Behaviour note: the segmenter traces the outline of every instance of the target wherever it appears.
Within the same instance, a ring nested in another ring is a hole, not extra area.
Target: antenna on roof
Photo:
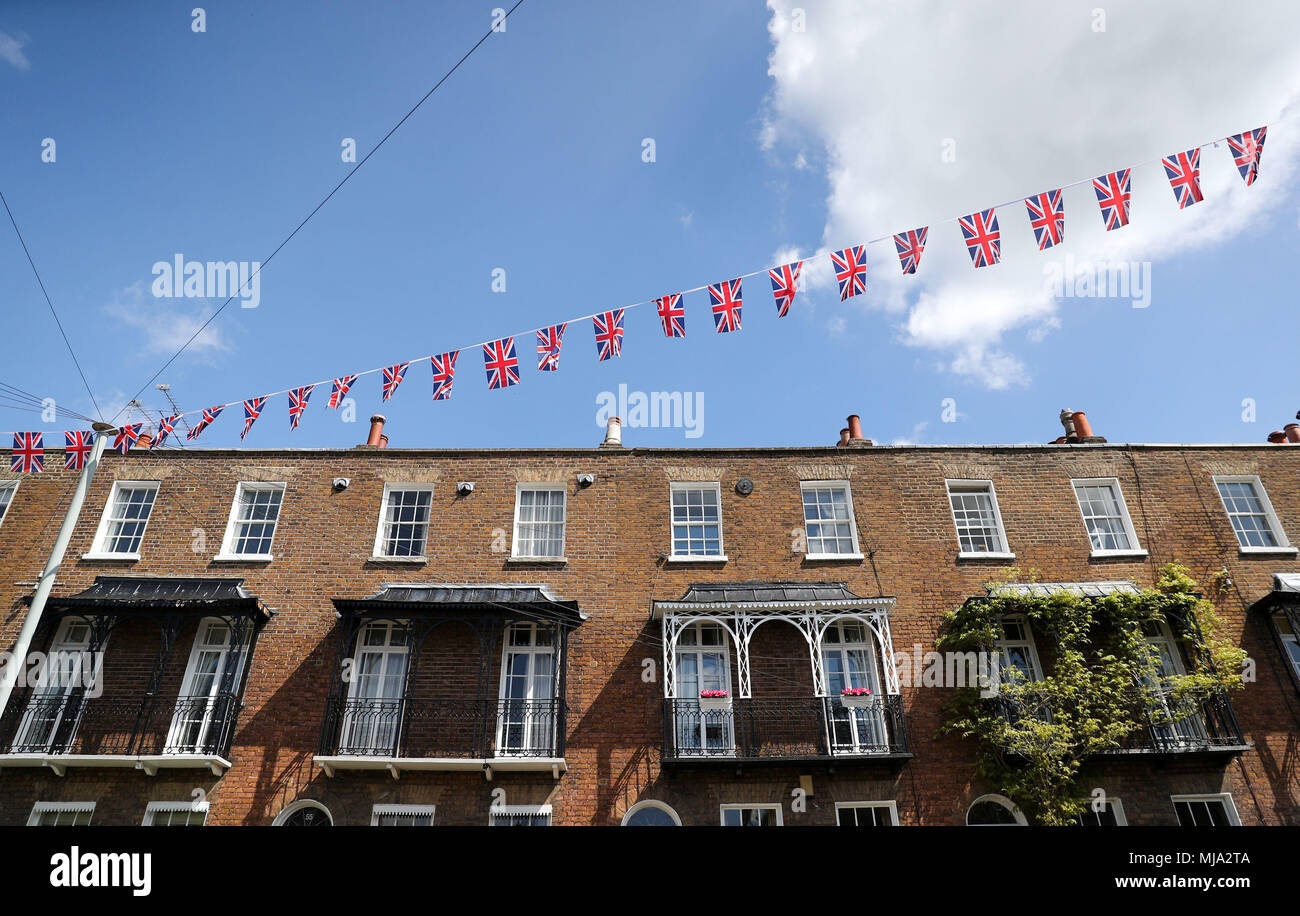
[[[170,384],[161,383],[155,386],[156,390],[162,392],[173,409],[174,413],[180,415],[180,421],[187,431],[190,427],[183,414],[179,406],[170,393]]]

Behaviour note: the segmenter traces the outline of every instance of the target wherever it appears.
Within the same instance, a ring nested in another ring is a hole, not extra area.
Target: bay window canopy
[[[47,603],[46,613],[54,614],[129,615],[135,612],[151,614],[172,612],[205,616],[241,616],[263,621],[269,618],[270,612],[244,587],[242,578],[173,578],[110,576],[98,576],[90,587],[76,594],[65,596],[52,596]],[[30,595],[23,602],[31,604]]]
[[[537,617],[571,627],[579,625],[587,619],[576,601],[555,599],[544,585],[479,585],[465,586],[434,584],[386,584],[374,595],[360,599],[335,598],[333,603],[340,614],[370,616],[404,615],[423,612],[450,613],[468,616],[514,615],[528,618]]]

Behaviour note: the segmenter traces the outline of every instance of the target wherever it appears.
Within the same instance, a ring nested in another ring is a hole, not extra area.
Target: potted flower
[[[860,687],[848,687],[841,690],[841,702],[844,708],[864,708],[870,705],[871,701],[872,692],[870,688]]]
[[[701,690],[699,702],[701,710],[716,711],[727,710],[731,709],[731,698],[727,690]]]

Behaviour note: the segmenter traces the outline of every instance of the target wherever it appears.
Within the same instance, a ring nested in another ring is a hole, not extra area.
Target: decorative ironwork
[[[237,696],[230,692],[180,698],[173,702],[158,702],[152,694],[131,698],[88,697],[79,692],[67,695],[34,698],[26,704],[13,704],[0,727],[0,734],[6,736],[0,746],[0,754],[152,755],[183,754],[226,756],[229,749],[235,721],[241,705]]]
[[[900,758],[910,756],[902,696],[886,694],[858,708],[845,708],[839,697],[810,697],[765,699],[735,698],[730,709],[702,711],[697,700],[666,699],[664,709],[665,733],[664,758],[666,762],[706,761],[859,760]]]
[[[327,704],[321,753],[332,756],[468,759],[500,757],[562,757],[564,753],[563,704],[557,700],[506,699],[486,704],[471,700],[356,699],[348,700],[335,697]]]

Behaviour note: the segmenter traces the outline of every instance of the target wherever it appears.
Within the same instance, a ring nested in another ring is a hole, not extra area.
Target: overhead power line
[[[496,28],[490,28],[374,146],[334,187],[282,241],[250,276],[244,285],[251,281],[280,251],[387,141],[465,62],[494,32]],[[207,318],[189,338],[137,392],[132,399],[136,398],[158,378],[228,306],[240,292],[242,286],[231,294],[213,314]],[[518,0],[507,12],[502,21],[507,20],[525,0]],[[120,410],[113,420],[122,414]]]

